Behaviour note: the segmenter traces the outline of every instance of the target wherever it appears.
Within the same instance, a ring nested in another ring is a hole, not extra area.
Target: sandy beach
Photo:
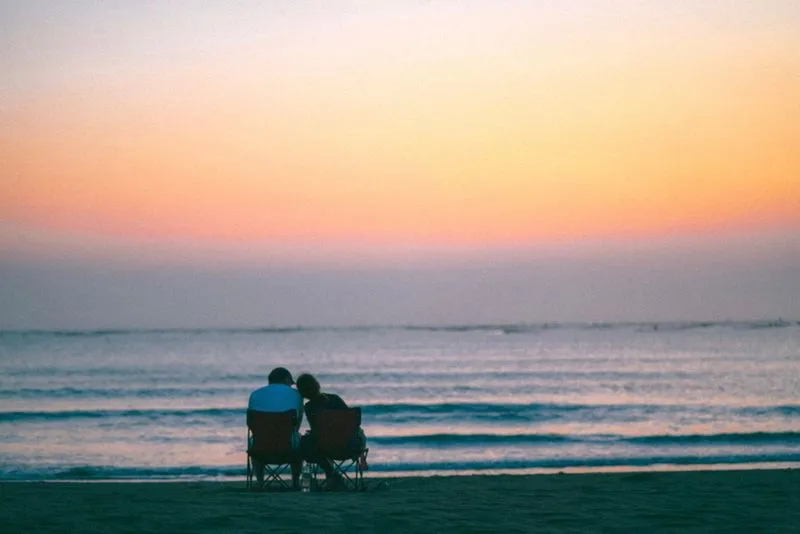
[[[154,483],[0,483],[0,532],[382,532],[680,532],[800,532],[800,470],[773,470],[507,476],[478,476],[387,479],[390,488],[359,493],[247,493],[243,483],[192,482]]]

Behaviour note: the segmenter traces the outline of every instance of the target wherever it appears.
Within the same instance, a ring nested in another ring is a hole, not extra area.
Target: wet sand
[[[645,532],[800,532],[800,470],[773,470],[500,476],[476,476],[386,479],[389,489],[377,490],[378,479],[371,480],[372,488],[363,493],[247,493],[243,483],[196,482],[146,483],[0,483],[0,532],[81,533],[152,532],[316,532],[321,533],[368,532],[392,533],[435,532]]]

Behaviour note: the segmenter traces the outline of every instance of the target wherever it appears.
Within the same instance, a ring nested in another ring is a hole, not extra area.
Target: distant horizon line
[[[194,333],[207,332],[230,333],[291,333],[323,331],[396,330],[419,331],[466,332],[473,331],[498,331],[506,334],[532,332],[551,329],[603,329],[619,327],[650,327],[655,331],[683,330],[726,326],[743,327],[751,329],[782,328],[796,326],[800,326],[800,320],[779,318],[708,320],[629,320],[603,321],[556,321],[477,323],[428,323],[328,325],[292,325],[246,326],[170,327],[126,327],[104,328],[48,328],[8,329],[0,328],[0,335],[9,334],[35,334],[73,336],[141,334],[154,333]]]

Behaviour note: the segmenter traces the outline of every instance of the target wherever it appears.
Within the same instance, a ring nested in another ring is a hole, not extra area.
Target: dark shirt
[[[305,403],[304,408],[307,420],[311,429],[314,430],[316,422],[316,417],[319,412],[325,409],[347,409],[348,407],[344,400],[336,394],[324,393]]]

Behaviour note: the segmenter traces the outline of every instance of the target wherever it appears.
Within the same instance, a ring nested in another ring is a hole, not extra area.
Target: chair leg
[[[265,474],[263,486],[265,488],[275,485],[277,487],[287,489],[291,489],[291,484],[284,479],[284,475],[291,474],[290,464],[269,464],[265,464],[264,468],[265,470]],[[272,467],[274,465],[277,467]]]
[[[250,455],[248,453],[247,457],[246,472],[246,490],[252,490],[252,480],[253,472]]]
[[[368,466],[367,462],[367,458],[369,450],[367,447],[362,452],[358,459],[357,464],[357,474],[360,491],[365,491],[364,478],[364,472]]]
[[[340,461],[330,460],[335,474],[339,476],[349,490],[354,491],[364,491],[363,473],[364,469],[358,458],[351,459]]]

